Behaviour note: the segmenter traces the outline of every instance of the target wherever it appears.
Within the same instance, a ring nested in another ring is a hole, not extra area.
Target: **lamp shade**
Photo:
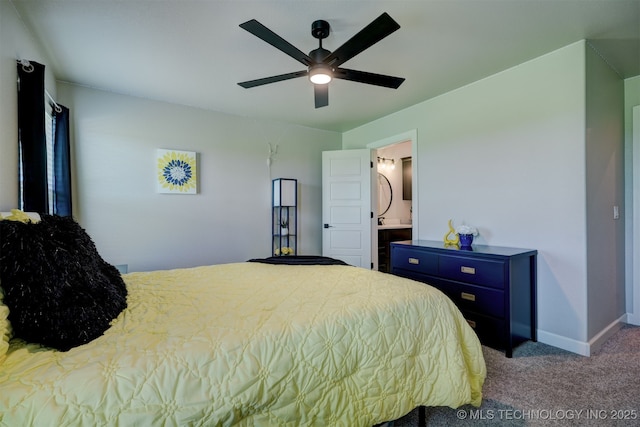
[[[297,192],[297,180],[295,179],[278,178],[273,180],[273,207],[284,206],[296,206]]]

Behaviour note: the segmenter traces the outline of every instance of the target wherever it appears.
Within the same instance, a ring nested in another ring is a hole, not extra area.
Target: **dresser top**
[[[407,240],[405,241],[400,241],[392,242],[392,245],[408,245],[436,250],[444,252],[456,252],[462,255],[466,253],[471,253],[492,255],[509,257],[527,255],[536,255],[538,250],[519,248],[473,244],[471,248],[461,248],[456,245],[445,245],[443,241],[419,240]]]

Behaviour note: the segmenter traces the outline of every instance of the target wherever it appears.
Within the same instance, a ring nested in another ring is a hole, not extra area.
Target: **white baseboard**
[[[558,348],[584,356],[589,356],[589,347],[588,343],[579,341],[552,333],[540,330],[537,330],[537,341]]]
[[[640,326],[640,315],[633,313],[627,313],[626,316],[626,323],[638,326]]]
[[[556,347],[584,356],[589,356],[596,351],[614,334],[622,327],[624,323],[627,323],[628,315],[623,315],[618,319],[611,323],[587,342],[580,341],[541,330],[537,330],[537,337],[539,342]]]
[[[625,322],[627,316],[625,314],[615,321],[610,324],[606,327],[589,341],[590,350],[590,354],[600,349],[601,346],[613,335],[620,330]]]

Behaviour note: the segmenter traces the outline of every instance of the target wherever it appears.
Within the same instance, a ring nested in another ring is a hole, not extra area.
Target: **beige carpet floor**
[[[426,408],[426,426],[610,426],[623,427],[640,426],[640,327],[625,325],[589,358],[536,342],[527,342],[516,348],[512,359],[504,357],[504,353],[487,347],[483,347],[487,370],[487,378],[483,390],[483,402],[480,408],[469,406],[457,409],[445,408]],[[417,409],[393,423],[393,427],[418,426]]]

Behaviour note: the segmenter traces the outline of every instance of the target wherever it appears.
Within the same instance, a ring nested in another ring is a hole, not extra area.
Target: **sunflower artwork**
[[[157,149],[157,188],[159,193],[196,194],[197,190],[196,152],[161,149]]]

